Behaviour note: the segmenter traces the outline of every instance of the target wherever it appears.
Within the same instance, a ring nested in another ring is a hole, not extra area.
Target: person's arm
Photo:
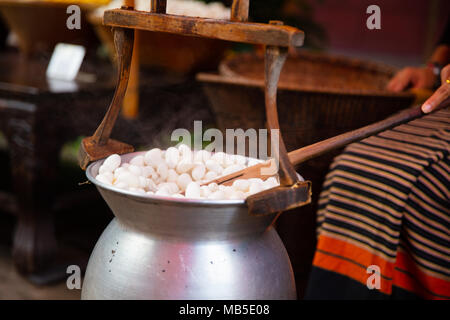
[[[399,92],[404,90],[409,87],[414,88],[420,88],[433,89],[439,85],[439,77],[443,66],[444,66],[450,62],[450,46],[446,44],[442,44],[436,48],[426,66],[422,67],[408,67],[401,70],[394,76],[388,84],[387,89],[394,92]]]
[[[429,89],[435,89],[440,86],[440,75],[443,67],[449,63],[450,63],[450,21],[448,21],[438,44],[425,67],[408,67],[399,71],[387,85],[387,89],[395,92],[399,92],[408,88]]]

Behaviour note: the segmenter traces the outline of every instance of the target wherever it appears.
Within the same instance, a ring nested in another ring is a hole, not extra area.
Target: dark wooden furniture
[[[78,186],[79,181],[72,181],[74,192],[62,193],[57,181],[59,154],[64,142],[93,132],[103,117],[105,108],[112,99],[115,83],[115,69],[107,62],[92,61],[88,58],[83,64],[81,78],[89,79],[95,74],[95,82],[77,81],[76,86],[62,82],[48,82],[44,75],[48,62],[46,58],[27,59],[16,52],[2,52],[0,56],[0,130],[7,139],[11,167],[0,169],[0,177],[4,179],[11,172],[13,191],[0,190],[0,212],[15,214],[17,223],[13,243],[13,254],[14,262],[19,271],[34,283],[42,284],[67,277],[66,268],[68,264],[78,264],[82,267],[87,261],[90,250],[74,250],[67,252],[65,244],[55,237],[53,216],[55,211],[61,212],[75,204],[85,203],[86,210],[92,209],[89,201],[102,200],[94,189],[84,185]],[[167,138],[174,129],[182,127],[192,130],[193,120],[202,120],[205,125],[214,126],[214,120],[201,86],[190,77],[181,77],[141,70],[140,101],[142,106],[138,119],[124,119],[120,115],[112,135],[137,146],[167,148],[171,142]],[[81,219],[74,215],[63,219]],[[88,223],[95,223],[93,218]]]

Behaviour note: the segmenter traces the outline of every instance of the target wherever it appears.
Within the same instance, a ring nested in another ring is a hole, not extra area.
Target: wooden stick
[[[232,4],[231,11],[231,16],[230,20],[233,21],[238,21],[243,22],[248,21],[249,11],[249,0],[234,0]]]
[[[297,175],[288,157],[286,148],[280,132],[280,130],[277,107],[277,87],[281,71],[286,60],[288,52],[287,48],[269,46],[266,47],[265,66],[265,97],[266,115],[268,126],[270,130],[271,144],[274,154],[272,154],[273,158],[278,160],[281,170],[278,171],[278,167],[274,165],[275,171],[279,172],[281,185],[286,186],[290,186],[294,184],[298,181]],[[274,136],[272,133],[273,128],[278,130],[278,135]]]
[[[118,28],[113,30],[114,36],[114,40],[117,56],[119,60],[118,77],[116,89],[111,103],[101,123],[93,135],[82,140],[78,155],[80,167],[84,170],[90,162],[102,159],[114,153],[121,154],[132,152],[134,149],[133,147],[124,143],[110,139],[111,133],[117,119],[127,88],[130,71],[131,60],[133,51],[134,30]]]
[[[109,138],[119,113],[121,103],[126,92],[128,84],[131,60],[133,50],[129,48],[134,44],[134,30],[118,29],[114,29],[114,40],[119,61],[118,80],[116,90],[113,99],[103,120],[97,129],[93,136],[95,142],[99,144],[105,144]]]
[[[418,118],[424,115],[421,109],[421,106],[417,106],[406,109],[395,114],[382,121],[333,137],[299,149],[293,151],[289,153],[289,160],[295,165],[299,164],[324,154],[332,150],[338,149],[356,141],[358,141],[386,130],[413,120]],[[442,104],[439,109],[441,109],[448,105],[448,99],[447,104]]]
[[[297,165],[333,150],[338,149],[354,142],[359,141],[373,135],[418,118],[424,115],[421,110],[421,106],[416,106],[404,110],[382,121],[333,137],[302,148],[293,151],[288,154],[290,160],[293,165]],[[204,184],[214,183],[226,185],[231,185],[237,179],[243,179],[258,178],[267,179],[271,175],[262,175],[260,170],[276,165],[273,159],[219,178]],[[440,105],[439,110],[450,106],[450,98]]]
[[[288,47],[266,46],[265,61],[265,103],[267,124],[270,132],[272,155],[279,165],[279,171],[277,166],[272,166],[279,175],[280,186],[252,195],[246,199],[249,212],[252,215],[264,215],[277,213],[299,207],[310,202],[311,198],[311,190],[310,183],[305,184],[300,182],[296,172],[290,161],[280,130],[277,106],[277,92],[280,75],[288,54]],[[281,21],[271,21],[270,25],[282,25]],[[278,135],[271,130],[278,129]],[[263,170],[260,170],[259,174],[263,174]]]
[[[287,47],[302,47],[304,40],[304,34],[302,31],[292,27],[245,22],[240,22],[180,16],[145,12],[131,10],[116,9],[106,11],[103,18],[104,25],[115,27],[131,28],[136,29],[177,34],[188,36],[194,36],[218,39],[230,41],[254,44],[260,44]]]

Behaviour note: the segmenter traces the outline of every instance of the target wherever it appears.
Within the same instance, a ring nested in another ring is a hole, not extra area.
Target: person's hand
[[[450,77],[450,64],[449,64],[441,70],[441,85],[435,92],[422,106],[422,110],[424,113],[428,113],[434,110],[446,99],[450,96],[450,85],[449,81]]]
[[[387,86],[387,89],[394,92],[399,92],[404,90],[409,87],[422,89],[426,88],[430,89],[434,86],[436,78],[434,74],[432,69],[428,67],[422,67],[418,68],[414,67],[408,67],[399,71],[390,81]]]

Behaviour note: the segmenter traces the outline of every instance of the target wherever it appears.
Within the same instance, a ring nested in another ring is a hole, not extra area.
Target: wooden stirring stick
[[[130,73],[130,67],[132,58],[134,38],[134,30],[118,28],[114,30],[114,41],[119,62],[119,75],[116,90],[113,99],[103,120],[97,129],[93,136],[83,139],[78,156],[80,166],[84,171],[90,162],[102,159],[112,154],[123,154],[133,152],[134,148],[130,145],[111,139],[110,136],[123,102],[127,87]]]
[[[288,154],[290,162],[294,165],[298,165],[304,162],[333,150],[343,147],[349,144],[363,139],[383,131],[407,122],[411,121],[424,115],[420,106],[416,106],[404,110],[379,122],[333,137],[293,151]],[[235,180],[240,179],[260,178],[264,180],[270,177],[270,175],[261,175],[261,169],[276,166],[276,162],[272,159],[256,165],[255,165],[225,176],[220,177],[204,184],[216,183],[220,185],[232,185]],[[450,97],[440,105],[438,110],[450,106]]]

